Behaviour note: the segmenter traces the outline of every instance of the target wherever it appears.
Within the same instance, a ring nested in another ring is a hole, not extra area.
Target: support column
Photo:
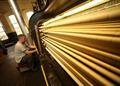
[[[8,0],[10,5],[11,5],[13,11],[19,24],[21,29],[23,33],[27,38],[29,43],[31,44],[29,37],[27,31],[28,33],[28,31],[23,19],[22,18],[17,5],[16,4],[15,0]]]

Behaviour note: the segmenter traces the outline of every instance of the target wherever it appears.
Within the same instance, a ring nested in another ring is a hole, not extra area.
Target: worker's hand
[[[29,45],[29,48],[33,48],[31,49],[37,48],[33,45]]]
[[[35,47],[34,52],[37,52],[37,49]]]
[[[31,50],[26,50],[25,53],[29,55],[30,54],[35,53],[33,52],[37,52],[37,49],[35,48]]]

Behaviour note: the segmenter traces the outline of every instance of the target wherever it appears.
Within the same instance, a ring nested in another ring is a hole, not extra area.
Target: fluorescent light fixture
[[[20,16],[17,9],[15,5],[14,0],[9,0],[15,13],[17,18],[19,19]]]
[[[28,31],[21,17],[21,15],[20,15],[16,5],[14,1],[16,0],[8,0],[12,8],[16,18],[18,22],[23,33],[27,36]]]
[[[81,6],[77,6],[75,9],[69,10],[69,11],[62,14],[60,15],[62,16],[57,16],[54,18],[42,24],[45,25],[46,25],[52,22],[65,17],[68,16],[72,15],[77,13],[88,9],[93,7],[104,3],[109,1],[111,0],[94,0],[90,2]]]

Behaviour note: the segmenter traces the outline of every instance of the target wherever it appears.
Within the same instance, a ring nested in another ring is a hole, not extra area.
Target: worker
[[[25,35],[21,34],[19,35],[18,36],[18,41],[15,45],[15,60],[17,64],[30,64],[31,69],[33,70],[37,67],[35,67],[36,62],[35,64],[36,61],[36,59],[35,61],[36,57],[32,55],[33,53],[37,52],[37,48],[36,50],[35,46],[31,45],[28,45],[27,42]]]

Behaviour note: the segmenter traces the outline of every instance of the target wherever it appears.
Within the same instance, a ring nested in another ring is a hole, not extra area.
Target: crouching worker
[[[28,46],[26,43],[26,37],[22,34],[18,36],[18,41],[15,46],[15,60],[17,64],[29,64],[29,67],[33,70],[37,69],[36,68],[35,66],[37,65],[35,65],[37,61],[36,60],[36,56],[31,55],[36,52],[37,52],[37,49],[33,46]]]

